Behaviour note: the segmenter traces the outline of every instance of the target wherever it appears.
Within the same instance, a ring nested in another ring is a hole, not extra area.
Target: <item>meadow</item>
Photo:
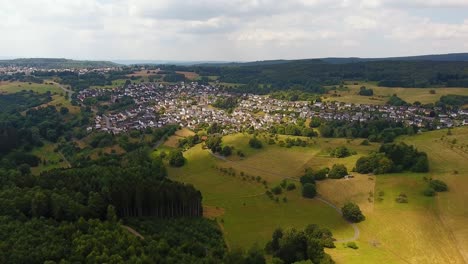
[[[380,175],[363,175],[352,172],[355,178],[334,180],[330,179],[318,182],[317,186],[320,196],[339,207],[349,200],[359,204],[367,218],[364,222],[357,224],[360,234],[356,242],[360,249],[354,250],[341,243],[336,243],[337,249],[327,249],[337,263],[462,263],[466,262],[468,239],[468,210],[464,203],[467,199],[468,173],[465,163],[468,159],[468,128],[456,128],[447,136],[447,130],[428,132],[414,136],[406,136],[398,139],[427,152],[430,160],[430,173],[404,173]],[[247,144],[252,135],[236,134],[223,137],[223,144],[235,146],[234,152],[240,150],[246,154],[245,159],[234,155],[223,161],[213,156],[200,144],[183,153],[188,162],[183,168],[169,168],[169,178],[192,184],[202,192],[208,216],[216,218],[223,228],[226,240],[231,247],[247,248],[255,243],[262,247],[276,227],[303,227],[308,224],[314,223],[330,228],[338,240],[352,237],[354,233],[349,224],[345,222],[335,210],[317,199],[303,199],[300,194],[300,185],[297,180],[307,166],[318,169],[338,163],[344,164],[351,171],[357,159],[378,148],[379,144],[373,143],[369,146],[361,145],[362,140],[332,139],[317,138],[309,140],[309,146],[288,148],[265,144],[267,136],[259,135],[264,142],[264,149],[252,149]],[[279,195],[279,202],[272,201],[264,193],[266,189],[255,181],[243,180],[238,176],[240,172],[246,175],[258,176],[267,181],[269,188],[276,186],[285,178],[297,185],[296,190]],[[427,185],[423,178],[441,178],[449,184],[450,192],[440,193],[435,197],[427,197],[422,194]],[[329,151],[338,146],[346,146],[358,154],[342,159],[330,157]],[[236,172],[236,176],[225,175],[219,171],[220,167],[231,168]],[[402,193],[407,195],[409,203],[396,203],[395,198]],[[281,200],[286,196],[287,202]]]
[[[63,91],[59,86],[55,85],[45,84],[46,83],[40,84],[35,83],[19,82],[0,82],[0,94],[5,93],[16,93],[24,90],[28,91],[31,90],[38,93],[43,93],[50,92],[53,94],[61,94],[64,92]]]
[[[464,95],[468,95],[468,88],[415,88],[381,87],[377,86],[376,83],[368,82],[347,82],[346,86],[349,89],[343,89],[331,90],[325,96],[325,101],[335,101],[348,103],[371,104],[378,104],[383,105],[388,101],[389,97],[395,94],[407,102],[412,103],[418,101],[424,104],[430,103],[434,103],[439,100],[441,96],[451,94]],[[360,96],[358,93],[361,86],[373,89],[374,95],[372,96]],[[430,90],[435,90],[435,94],[430,93]]]

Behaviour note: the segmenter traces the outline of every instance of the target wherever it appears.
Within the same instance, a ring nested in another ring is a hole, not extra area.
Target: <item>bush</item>
[[[290,191],[296,189],[296,185],[293,183],[289,183],[286,188],[289,192]]]
[[[358,205],[354,203],[350,202],[347,202],[342,208],[343,217],[347,220],[351,222],[357,223],[365,220],[365,216],[362,213]]]
[[[431,197],[436,195],[436,191],[433,188],[429,187],[427,188],[423,191],[423,193],[426,197],[427,196]]]
[[[262,143],[258,138],[254,137],[253,138],[249,140],[249,146],[253,148],[259,149],[263,147],[263,144]]]
[[[273,188],[272,187],[272,191],[271,189],[272,193],[273,193],[277,195],[278,195],[282,193],[282,189],[281,186],[277,186]]]
[[[355,242],[348,242],[346,245],[348,248],[357,249],[359,248]]]
[[[315,184],[309,183],[307,183],[303,185],[302,194],[303,197],[309,198],[313,198],[315,197],[317,193]]]
[[[340,146],[333,150],[330,155],[333,157],[340,158],[344,158],[350,156],[351,156],[351,152],[348,148],[344,146]]]
[[[400,193],[398,197],[396,198],[396,202],[399,203],[408,203],[408,199],[406,194],[404,193]]]
[[[429,182],[429,186],[435,190],[437,192],[443,192],[448,191],[448,187],[446,183],[440,180],[432,180]]]
[[[185,157],[184,159],[182,152],[179,150],[175,150],[177,151],[171,151],[169,154],[169,164],[174,167],[180,167],[184,165],[185,163]]]
[[[348,174],[347,168],[342,164],[334,164],[328,175],[328,177],[334,179],[338,179],[342,178]]]

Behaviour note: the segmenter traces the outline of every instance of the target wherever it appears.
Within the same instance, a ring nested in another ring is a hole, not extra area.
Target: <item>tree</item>
[[[232,148],[229,146],[225,146],[222,148],[221,155],[222,155],[226,157],[230,156],[232,153]]]
[[[334,164],[331,169],[329,173],[328,172],[328,177],[334,179],[338,179],[342,178],[348,174],[347,168],[342,164]]]
[[[302,196],[308,198],[313,198],[315,197],[317,193],[315,184],[309,183],[307,183],[303,185],[302,192]]]
[[[249,140],[249,146],[253,148],[259,149],[263,147],[263,145],[261,141],[256,137],[253,137],[253,138]]]
[[[431,180],[429,183],[429,186],[435,190],[437,192],[443,192],[448,191],[448,187],[446,183],[440,180],[436,179],[435,180]]]
[[[357,223],[365,220],[365,216],[362,213],[358,205],[354,203],[350,202],[348,202],[341,208],[343,216],[345,219],[351,222]]]
[[[19,172],[23,175],[23,176],[31,173],[31,169],[29,164],[24,163],[22,164],[18,167]]]
[[[182,151],[178,150],[175,150],[170,152],[168,157],[169,159],[169,164],[174,167],[180,167],[184,165],[185,163],[185,159],[183,156]]]

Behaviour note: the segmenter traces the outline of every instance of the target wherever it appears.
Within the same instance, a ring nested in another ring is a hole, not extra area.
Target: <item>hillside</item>
[[[93,68],[112,67],[116,67],[120,65],[114,62],[106,61],[100,61],[74,60],[58,58],[19,58],[21,59],[5,60],[0,60],[0,66],[8,66],[29,67],[33,67],[53,69],[70,68]]]

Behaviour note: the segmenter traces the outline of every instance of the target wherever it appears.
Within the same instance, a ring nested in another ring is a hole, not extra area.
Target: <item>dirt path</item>
[[[140,238],[140,239],[144,240],[144,237],[139,233],[137,231],[130,227],[125,225],[121,225],[121,227],[125,229],[135,236]]]
[[[357,240],[360,236],[360,231],[356,224],[348,221],[349,225],[350,224],[354,231],[354,236],[350,238],[341,239],[337,239],[334,243],[345,243]],[[298,179],[290,177],[284,177],[284,175],[280,175],[280,174],[261,169],[255,168],[256,167],[242,165],[241,167],[253,169],[266,173],[277,176],[294,181],[299,181]],[[341,216],[342,214],[341,209],[340,209],[332,203],[328,201],[321,197],[317,196],[318,197],[314,198],[322,202],[336,210]],[[214,157],[229,163],[235,163],[235,162],[227,159],[227,158],[217,154],[213,153],[210,150],[210,154]],[[242,198],[253,197],[259,196],[264,194],[263,192],[262,194],[258,194],[247,196],[242,197]]]

